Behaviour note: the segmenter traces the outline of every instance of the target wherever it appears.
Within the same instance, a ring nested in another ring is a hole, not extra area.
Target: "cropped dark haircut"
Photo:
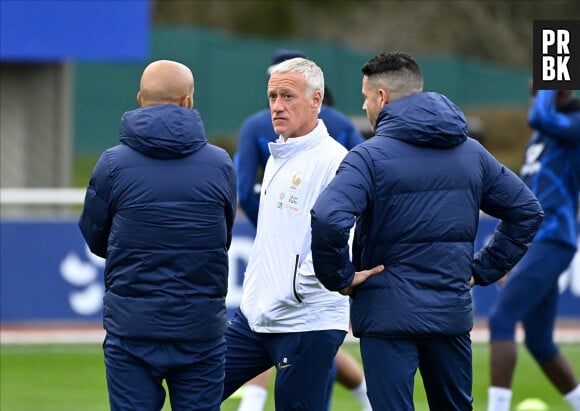
[[[415,59],[410,54],[403,52],[387,52],[376,56],[363,65],[361,69],[362,73],[370,79],[371,78],[392,92],[394,97],[398,98],[415,93],[422,92],[423,86],[423,76],[419,66]]]
[[[392,72],[409,71],[419,76],[423,76],[418,64],[410,54],[403,52],[388,52],[376,56],[363,65],[361,70],[363,74],[369,77],[376,74],[380,74]]]

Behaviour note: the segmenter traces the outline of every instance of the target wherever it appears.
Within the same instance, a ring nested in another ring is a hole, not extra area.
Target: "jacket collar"
[[[300,137],[290,138],[285,141],[280,135],[275,142],[270,142],[268,145],[271,155],[275,158],[292,158],[300,152],[308,149],[318,144],[327,137],[329,136],[327,129],[324,123],[321,119],[318,119],[318,125],[309,133]]]

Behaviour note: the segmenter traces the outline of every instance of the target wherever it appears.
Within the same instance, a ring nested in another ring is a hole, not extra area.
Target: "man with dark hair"
[[[494,158],[485,148],[467,135],[467,123],[463,113],[442,94],[423,92],[423,77],[417,62],[406,52],[383,53],[362,66],[363,108],[376,135],[350,151],[342,162],[335,177],[321,194],[311,211],[313,263],[316,275],[326,287],[352,296],[351,319],[354,336],[360,337],[360,345],[370,401],[374,410],[413,411],[413,384],[417,368],[421,373],[431,411],[472,410],[472,365],[470,331],[473,325],[472,303],[470,289],[473,284],[487,285],[501,278],[524,255],[543,217],[538,201],[518,177]],[[491,241],[474,257],[474,245],[481,210],[501,220]],[[351,260],[349,256],[349,230],[356,224]],[[375,267],[385,268],[376,274]]]

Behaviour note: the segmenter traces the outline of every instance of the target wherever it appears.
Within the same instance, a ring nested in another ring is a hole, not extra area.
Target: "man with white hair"
[[[323,410],[328,395],[327,387],[334,357],[349,328],[349,302],[347,297],[325,289],[314,274],[310,246],[310,210],[320,193],[332,179],[339,164],[346,154],[346,149],[330,136],[323,121],[318,118],[324,94],[324,78],[321,69],[311,61],[301,57],[284,61],[273,68],[267,88],[272,124],[279,138],[269,144],[270,155],[265,168],[261,190],[256,235],[244,279],[241,304],[226,332],[226,375],[223,400],[227,398],[244,383],[272,366],[277,367],[275,395],[276,410]]]
[[[255,228],[257,222],[261,181],[266,163],[270,155],[268,143],[273,142],[279,137],[273,127],[269,107],[250,115],[242,124],[239,131],[235,161],[238,176],[237,185],[239,204],[245,215]],[[329,381],[329,389],[332,394],[332,387],[335,381],[349,391],[361,405],[363,410],[367,411],[371,409],[366,392],[366,385],[361,365],[345,349],[339,349],[333,369],[335,380]],[[333,100],[327,85],[325,84],[323,101],[318,117],[323,120],[330,136],[336,140],[348,150],[365,140],[353,122],[345,115],[333,107]],[[237,411],[263,411],[267,400],[269,386],[275,371],[271,368],[248,382],[242,389],[242,396]],[[277,49],[273,53],[270,65],[267,70],[268,77],[275,66],[284,61],[297,57],[308,58],[301,50]],[[330,400],[325,409],[330,409]]]

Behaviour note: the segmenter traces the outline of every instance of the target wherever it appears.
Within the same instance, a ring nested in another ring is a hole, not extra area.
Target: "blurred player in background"
[[[120,127],[121,144],[105,151],[100,158],[90,180],[79,225],[86,242],[93,253],[106,259],[103,319],[106,336],[103,346],[110,406],[113,411],[160,411],[165,401],[164,380],[167,384],[172,410],[219,411],[223,392],[224,374],[226,314],[225,300],[228,281],[228,254],[237,205],[235,167],[226,151],[207,142],[199,113],[193,109],[194,79],[190,69],[177,62],[162,60],[149,64],[143,72],[137,98],[140,108],[123,114]]]
[[[577,250],[577,240],[576,223],[580,190],[580,102],[570,90],[532,90],[533,99],[528,116],[529,123],[534,131],[525,154],[525,160],[520,173],[522,178],[539,200],[545,213],[545,218],[528,252],[517,266],[507,277],[491,310],[489,321],[491,341],[491,384],[488,394],[488,411],[509,411],[512,394],[511,386],[517,358],[517,345],[515,341],[516,324],[521,321],[525,332],[525,345],[546,376],[575,411],[580,411],[580,388],[572,367],[554,342],[554,333],[559,297],[558,278],[571,262]]]

